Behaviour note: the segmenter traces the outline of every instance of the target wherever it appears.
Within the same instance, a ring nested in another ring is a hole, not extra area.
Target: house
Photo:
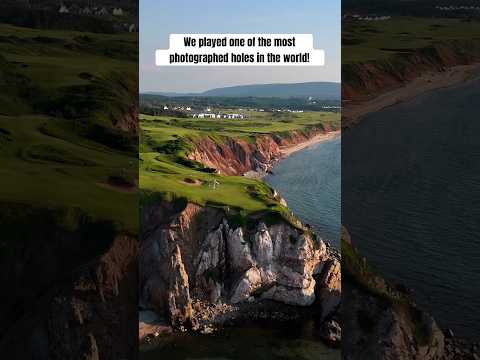
[[[218,113],[217,118],[232,119],[243,119],[244,117],[244,115],[242,114],[219,114]]]
[[[211,113],[201,113],[197,114],[193,114],[193,118],[210,118],[215,119],[216,117],[216,115]]]
[[[121,8],[114,8],[112,12],[112,15],[115,16],[123,16],[124,14],[123,9]]]
[[[163,110],[169,110],[168,106],[165,105],[163,108]]]
[[[132,33],[135,32],[136,32],[136,25],[134,24],[130,24],[129,29],[128,27],[128,32]]]
[[[62,4],[59,9],[58,12],[62,14],[69,13],[69,9],[64,5]]]
[[[186,107],[187,112],[188,111],[191,111],[191,107]]]

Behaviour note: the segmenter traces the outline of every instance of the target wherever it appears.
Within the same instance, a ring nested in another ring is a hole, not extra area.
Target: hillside
[[[105,0],[101,1],[77,0],[64,1],[48,0],[3,0],[0,6],[0,23],[4,23],[19,26],[38,29],[51,30],[55,29],[60,30],[90,31],[96,33],[122,33],[134,31],[138,28],[138,4],[127,0]],[[122,8],[122,14],[113,15],[113,8]],[[63,5],[63,12],[59,11]]]
[[[0,201],[0,280],[8,290],[3,293],[0,314],[0,351],[4,357],[18,359],[133,358],[137,352],[135,337],[136,261],[137,244],[134,233],[138,232],[138,196],[136,190],[138,173],[137,130],[138,93],[137,74],[138,40],[136,34],[112,34],[72,31],[44,30],[0,24],[0,155],[2,159]]]
[[[0,79],[0,136],[2,147],[2,185],[0,192],[0,200],[16,202],[27,202],[37,206],[75,206],[83,209],[95,217],[112,220],[122,223],[122,227],[135,228],[136,224],[126,211],[111,205],[118,201],[135,203],[133,194],[109,188],[108,181],[116,176],[123,176],[131,181],[136,178],[135,159],[136,146],[135,95],[137,89],[136,70],[137,49],[135,34],[113,35],[29,29],[0,24],[1,34],[0,68],[3,75]]]
[[[340,100],[340,84],[332,82],[308,82],[306,83],[272,84],[260,84],[237,86],[218,88],[209,90],[199,93],[187,93],[183,94],[179,93],[157,92],[146,92],[146,94],[152,94],[167,96],[187,96],[224,97],[243,97],[276,98],[306,98],[311,97],[323,100]]]
[[[284,212],[281,207],[277,208],[269,187],[261,181],[246,178],[241,176],[245,172],[262,168],[266,171],[279,155],[279,147],[292,143],[304,141],[316,133],[338,129],[340,116],[338,113],[316,113],[286,114],[258,113],[252,112],[250,118],[246,120],[176,118],[167,116],[141,116],[140,179],[142,193],[158,193],[167,199],[183,198],[201,205],[210,203],[234,208],[249,213],[267,210]],[[217,190],[213,190],[211,184],[215,179],[222,184]]]
[[[348,126],[369,112],[376,111],[399,102],[407,100],[425,92],[459,83],[474,75],[478,70],[478,59],[480,59],[480,40],[478,36],[480,25],[479,21],[451,18],[425,18],[397,16],[385,21],[368,22],[364,21],[345,21],[342,34],[343,50],[343,70],[342,97],[344,104],[342,111],[344,121],[342,126]]]

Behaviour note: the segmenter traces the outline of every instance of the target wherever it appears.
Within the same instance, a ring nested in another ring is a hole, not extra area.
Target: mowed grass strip
[[[80,207],[95,218],[114,220],[129,229],[135,229],[138,225],[138,219],[132,215],[132,209],[138,205],[138,198],[134,192],[117,190],[102,185],[107,183],[110,176],[119,175],[133,181],[137,176],[137,162],[128,154],[123,154],[96,143],[75,135],[73,131],[69,132],[63,120],[48,118],[41,116],[24,116],[20,118],[0,116],[0,151],[2,157],[0,199],[13,202],[28,203],[39,206],[55,207]],[[45,127],[52,133],[59,137],[45,134]],[[61,134],[68,134],[63,139]]]
[[[0,71],[3,75],[0,80],[0,152],[2,159],[0,191],[0,201],[27,204],[34,207],[55,209],[80,208],[94,219],[107,220],[120,224],[120,228],[135,231],[138,227],[138,195],[134,186],[130,187],[114,185],[110,179],[122,179],[134,185],[138,176],[138,158],[133,150],[137,142],[128,147],[129,135],[115,128],[115,123],[125,115],[129,106],[133,106],[136,96],[138,41],[135,34],[102,34],[82,32],[32,29],[0,24]]]

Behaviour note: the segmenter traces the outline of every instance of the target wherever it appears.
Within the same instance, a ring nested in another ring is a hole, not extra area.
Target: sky
[[[140,0],[140,91],[184,92],[200,92],[214,88],[239,85],[274,83],[288,83],[318,81],[330,81],[339,82],[341,77],[341,49],[340,45],[341,29],[341,0],[161,0]],[[325,50],[325,67],[194,67],[156,67],[155,62],[155,50],[169,48],[169,36],[172,33],[310,33],[314,36],[314,47]]]

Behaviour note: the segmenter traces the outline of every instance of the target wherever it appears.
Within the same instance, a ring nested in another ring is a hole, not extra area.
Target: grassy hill
[[[0,152],[2,157],[0,199],[2,203],[24,203],[33,206],[54,208],[71,207],[80,208],[93,218],[115,221],[121,228],[133,230],[137,227],[137,218],[132,215],[132,209],[137,207],[137,197],[132,188],[123,185],[137,181],[137,136],[120,129],[123,120],[132,113],[136,105],[138,40],[135,34],[106,35],[81,32],[30,29],[0,24]]]
[[[146,94],[176,97],[185,96],[196,97],[200,96],[215,97],[234,97],[283,98],[295,98],[312,97],[325,100],[340,100],[340,83],[330,82],[307,82],[303,83],[269,84],[259,84],[235,86],[211,89],[200,93],[188,93],[184,94],[178,93],[147,92]]]
[[[226,176],[214,173],[200,164],[187,159],[186,154],[193,149],[195,143],[202,139],[208,138],[220,145],[231,139],[241,139],[254,144],[258,136],[270,134],[283,136],[295,130],[301,131],[314,127],[335,127],[339,125],[340,117],[338,113],[309,112],[297,114],[290,113],[280,114],[251,112],[248,119],[241,120],[180,118],[167,116],[157,116],[141,115],[140,120],[141,133],[140,154],[140,185],[144,201],[148,202],[163,199],[171,201],[189,201],[202,205],[209,205],[221,207],[244,217],[259,216],[276,218],[280,216],[292,221],[289,210],[280,204],[267,184],[262,181],[239,176]],[[214,190],[213,181],[217,181],[221,184]]]

